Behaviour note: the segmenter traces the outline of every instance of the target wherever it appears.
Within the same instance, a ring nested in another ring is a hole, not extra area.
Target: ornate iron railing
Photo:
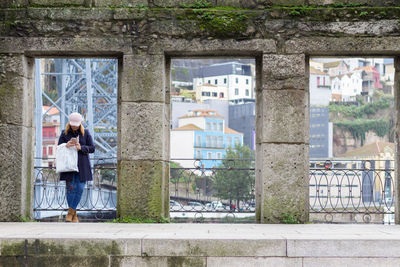
[[[197,160],[177,159],[171,161],[170,176],[170,214],[175,220],[196,221],[212,220],[216,218],[223,221],[254,221],[255,201],[255,177],[254,160],[240,159],[224,160],[224,164],[219,160]],[[394,214],[394,193],[395,187],[393,161],[387,161],[383,163],[378,161],[314,161],[310,162],[310,216],[312,221],[333,222],[377,222],[390,221]],[[116,183],[117,179],[116,164],[109,160],[96,160],[93,168],[94,180],[86,185],[82,199],[78,207],[80,214],[90,220],[104,220],[116,218]],[[60,182],[54,168],[44,167],[35,167],[35,176],[34,213],[36,219],[51,218],[64,215],[67,208],[65,196],[65,182]],[[215,163],[216,167],[207,167],[207,161]]]

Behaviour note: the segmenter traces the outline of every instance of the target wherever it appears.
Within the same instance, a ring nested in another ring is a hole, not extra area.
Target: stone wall
[[[1,81],[0,94],[0,158],[0,220],[14,220],[24,214],[28,214],[31,206],[32,141],[33,135],[33,88],[31,81],[32,58],[39,56],[111,56],[119,59],[120,68],[119,95],[118,216],[168,217],[169,103],[169,60],[175,56],[240,56],[255,57],[257,64],[257,153],[256,174],[257,220],[264,223],[279,223],[285,215],[292,215],[302,222],[308,221],[308,149],[309,131],[308,58],[312,56],[397,56],[400,52],[400,9],[392,6],[394,1],[367,1],[340,3],[333,1],[209,1],[186,1],[136,0],[114,1],[91,0],[58,1],[46,0],[2,0],[4,8],[0,9],[0,77]],[[16,140],[14,147],[7,142]],[[211,8],[215,5],[225,5],[225,7]],[[319,7],[309,4],[326,4]],[[291,7],[275,5],[284,3]]]

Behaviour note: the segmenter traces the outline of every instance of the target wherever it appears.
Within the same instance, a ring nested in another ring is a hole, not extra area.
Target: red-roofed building
[[[219,165],[226,153],[226,149],[229,147],[234,147],[236,144],[243,145],[243,134],[225,126],[225,119],[214,110],[199,109],[197,110],[189,111],[186,115],[179,117],[178,127],[171,130],[171,144],[170,148],[171,152],[171,159],[185,167],[193,167],[193,159],[202,159],[202,164],[207,168]]]
[[[42,110],[43,112],[42,135],[42,148],[43,150],[42,155],[43,159],[42,162],[42,166],[47,166],[51,167],[55,166],[55,154],[59,136],[60,136],[60,113],[58,109],[54,107],[50,108],[49,106],[43,106]]]

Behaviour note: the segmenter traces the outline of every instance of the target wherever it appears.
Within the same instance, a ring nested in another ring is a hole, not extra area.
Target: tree
[[[235,148],[229,148],[226,150],[226,154],[221,164],[217,167],[213,183],[213,187],[216,191],[215,196],[229,200],[231,205],[232,200],[236,201],[236,207],[240,209],[240,201],[246,201],[250,199],[254,199],[253,189],[255,181],[254,168],[254,152],[247,146],[236,145]]]

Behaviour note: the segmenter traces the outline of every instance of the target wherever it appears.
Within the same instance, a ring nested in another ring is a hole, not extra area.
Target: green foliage
[[[126,217],[122,218],[117,218],[112,221],[112,223],[170,223],[169,219],[163,217],[160,219],[142,218],[138,217],[134,218],[130,217]]]
[[[342,115],[343,116],[357,119],[358,118],[368,117],[368,116],[376,114],[376,112],[380,110],[389,108],[393,105],[394,101],[394,98],[385,96],[381,96],[380,99],[374,102],[363,104],[359,106],[347,106],[334,104],[330,104],[328,107],[330,113],[338,114],[338,113]]]
[[[183,4],[185,3],[180,4],[180,7],[185,8],[190,8],[197,9],[208,8],[212,7],[212,3],[211,3],[206,0],[197,0],[195,3],[191,4]]]
[[[282,219],[282,223],[285,224],[300,224],[300,221],[292,214],[284,214]]]
[[[374,131],[378,136],[382,137],[390,133],[389,132],[391,127],[389,119],[358,119],[354,120],[347,120],[335,122],[334,123],[336,126],[344,129],[350,132],[355,139],[361,139],[361,145],[365,144],[364,143],[365,137],[366,132],[370,131]]]
[[[363,17],[368,15],[368,12],[367,11],[363,11],[359,13],[359,17]]]
[[[225,159],[222,160],[222,164],[216,168],[222,168],[222,170],[217,170],[213,182],[213,187],[216,191],[215,196],[223,199],[236,200],[237,204],[240,201],[246,201],[253,198],[252,189],[255,182],[254,172],[249,169],[254,167],[254,161],[250,160],[240,160],[243,159],[254,159],[254,152],[247,146],[242,146],[238,145],[233,148],[228,148],[226,151]]]
[[[36,220],[29,218],[31,217],[22,216],[22,214],[19,218],[19,221],[22,222],[37,222]]]

